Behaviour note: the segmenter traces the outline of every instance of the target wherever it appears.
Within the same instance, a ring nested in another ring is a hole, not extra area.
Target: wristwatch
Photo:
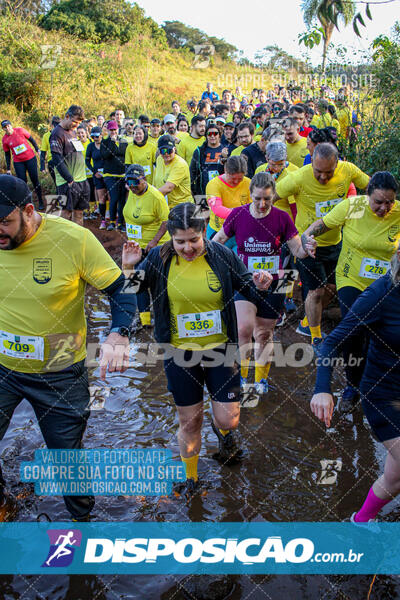
[[[110,333],[114,333],[115,332],[124,337],[128,337],[129,338],[130,333],[129,328],[122,326],[121,327],[117,327],[111,328]]]

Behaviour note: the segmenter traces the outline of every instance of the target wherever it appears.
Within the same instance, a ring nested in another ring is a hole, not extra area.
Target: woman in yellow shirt
[[[373,281],[386,273],[390,267],[390,261],[400,243],[400,203],[395,198],[398,187],[395,179],[390,172],[376,172],[370,180],[366,196],[353,196],[346,198],[338,204],[327,214],[313,223],[302,235],[303,248],[305,243],[333,229],[343,229],[343,242],[336,269],[336,282],[342,318],[346,316],[352,305],[360,295]],[[366,339],[358,335],[349,338],[344,347],[347,384],[342,397],[342,411],[346,412],[352,409],[359,396],[358,389],[365,364]]]
[[[210,208],[210,221],[207,228],[207,238],[212,239],[217,232],[221,229],[226,218],[230,213],[233,208],[251,203],[250,192],[250,179],[244,175],[247,173],[247,159],[242,155],[230,156],[225,163],[224,174],[214,178],[207,184],[206,189],[207,202]],[[236,241],[234,237],[227,242],[226,246],[236,251]]]
[[[139,290],[150,289],[153,297],[155,318],[155,338],[163,350],[164,367],[168,382],[168,388],[177,407],[179,422],[178,438],[182,460],[186,467],[186,491],[191,494],[199,487],[197,467],[201,445],[201,434],[203,418],[204,384],[209,392],[213,415],[212,428],[219,441],[219,460],[225,464],[230,464],[240,458],[242,450],[237,431],[240,413],[240,377],[235,362],[234,352],[231,360],[227,360],[227,350],[237,347],[238,338],[236,316],[233,299],[235,290],[240,290],[248,300],[259,305],[259,290],[267,290],[273,280],[272,275],[265,271],[250,274],[237,256],[221,244],[205,239],[205,220],[198,217],[197,207],[192,203],[181,203],[170,210],[167,227],[172,239],[161,247],[153,248],[140,266],[144,274]],[[122,263],[125,276],[132,274],[136,265],[142,260],[142,250],[134,240],[124,245]]]
[[[128,239],[135,240],[141,248],[144,256],[153,248],[166,242],[169,238],[166,225],[169,211],[167,203],[163,195],[153,186],[147,183],[145,171],[142,165],[134,164],[128,167],[125,176],[126,183],[129,193],[123,212],[126,225],[126,231]],[[147,290],[137,295],[139,313],[142,326],[146,327],[151,325],[150,296]]]
[[[148,141],[148,132],[146,127],[137,125],[134,129],[133,136],[133,142],[128,144],[125,155],[125,165],[137,164],[141,165],[144,169],[147,182],[151,184],[153,181],[153,174],[156,157],[156,149],[154,145]]]

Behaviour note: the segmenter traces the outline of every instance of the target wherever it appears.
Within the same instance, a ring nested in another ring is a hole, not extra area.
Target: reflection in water
[[[255,408],[242,411],[240,426],[246,453],[243,463],[228,468],[211,459],[218,446],[212,430],[209,402],[205,402],[205,415],[199,473],[204,483],[201,493],[189,503],[182,497],[98,497],[93,515],[98,521],[339,521],[347,518],[358,506],[382,466],[380,450],[371,437],[360,412],[346,417],[335,416],[329,432],[311,416],[309,405],[315,374],[314,366],[300,368],[271,368],[271,378],[274,388]],[[256,576],[184,576],[92,576],[0,577],[0,598],[90,599],[144,598],[165,600],[183,598],[277,598],[290,592],[292,598],[366,598],[371,580],[370,576]],[[166,388],[166,381],[161,362],[149,368],[137,361],[126,373],[107,377],[109,392],[103,408],[92,411],[84,441],[87,448],[168,447],[175,458],[180,458],[176,436],[177,421],[172,399]],[[5,476],[10,490],[18,499],[18,521],[34,521],[38,513],[47,513],[54,520],[67,519],[62,498],[35,497],[32,485],[19,483],[19,465],[21,460],[32,460],[35,448],[44,446],[32,409],[24,400],[17,409],[6,437],[0,444]],[[87,301],[89,324],[88,343],[97,343],[105,338],[109,316],[107,300],[89,290]],[[321,460],[342,461],[342,468],[334,485],[317,485],[321,472]],[[375,597],[398,597],[400,587],[395,578],[379,576],[374,583]],[[299,340],[289,327],[278,333],[284,344]],[[153,342],[152,335],[142,330],[136,337],[136,343]],[[97,369],[90,368],[90,384],[102,387]],[[390,520],[396,520],[396,508],[390,505]],[[25,590],[30,586],[36,592],[31,596]],[[335,382],[339,387],[341,374]]]

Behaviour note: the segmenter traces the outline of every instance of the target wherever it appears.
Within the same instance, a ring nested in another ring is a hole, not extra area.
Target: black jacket
[[[234,301],[234,292],[239,291],[251,302],[257,305],[262,298],[262,293],[255,286],[252,280],[252,276],[247,270],[244,264],[232,250],[216,242],[205,240],[207,252],[205,258],[221,284],[224,306],[221,315],[227,329],[228,342],[237,343],[238,337],[236,315]],[[164,265],[160,255],[160,247],[156,247],[150,251],[144,261],[137,265],[136,270],[144,270],[145,276],[140,285],[138,292],[150,289],[153,300],[155,320],[155,326],[154,337],[158,343],[170,343],[171,339],[170,320],[170,311],[167,288],[168,276],[171,260],[176,257],[169,258]]]
[[[125,174],[125,152],[129,142],[119,141],[118,145],[108,137],[101,141],[100,149],[101,155],[104,161],[104,174],[117,175]]]
[[[220,175],[224,173],[224,166],[221,162],[215,163],[206,163],[206,153],[208,146],[207,142],[204,142],[200,147],[196,148],[193,154],[190,166],[191,190],[194,197],[197,195],[205,195],[206,186],[209,180],[208,173],[210,170],[217,171]],[[221,144],[216,150],[222,151],[223,145]]]

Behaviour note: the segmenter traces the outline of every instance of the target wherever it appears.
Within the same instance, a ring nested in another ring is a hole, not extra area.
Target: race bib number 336
[[[178,334],[180,338],[184,338],[203,337],[217,334],[222,332],[221,321],[221,315],[219,310],[218,310],[199,313],[192,313],[182,314],[177,316]]]

